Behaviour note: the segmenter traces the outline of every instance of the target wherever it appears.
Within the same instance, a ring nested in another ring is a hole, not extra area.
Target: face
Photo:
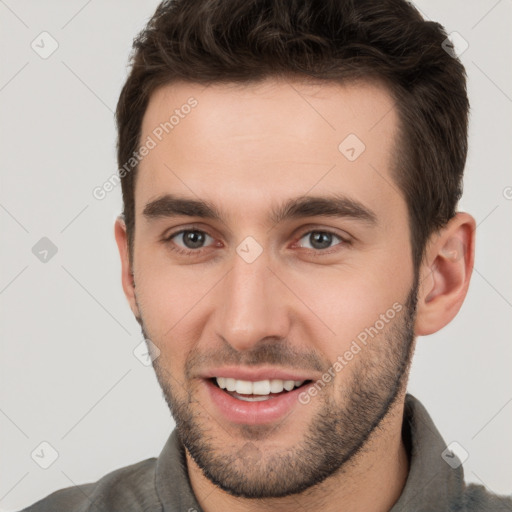
[[[178,432],[193,461],[212,482],[234,495],[249,497],[277,497],[299,492],[349,466],[403,391],[412,350],[416,281],[413,269],[406,204],[392,177],[398,117],[386,89],[368,84],[337,85],[269,80],[254,85],[223,85],[171,84],[153,93],[143,121],[141,141],[150,149],[140,164],[135,189],[135,226],[133,270],[136,287],[132,307],[147,337],[161,352],[152,364],[177,424]]]

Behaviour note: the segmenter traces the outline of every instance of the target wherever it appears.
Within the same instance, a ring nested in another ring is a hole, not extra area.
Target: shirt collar
[[[453,510],[454,504],[460,501],[464,488],[464,477],[462,465],[453,468],[441,457],[446,448],[446,444],[427,411],[420,401],[411,395],[407,393],[404,408],[404,419],[402,429],[402,434],[404,441],[408,447],[410,464],[408,477],[401,495],[390,512],[404,512],[412,510],[416,512],[439,511]]]
[[[167,441],[162,451],[157,460],[155,482],[157,493],[163,507],[163,512],[201,511],[193,492],[188,475],[184,448],[180,440],[176,429],[174,429]]]
[[[464,488],[463,470],[461,465],[454,469],[443,460],[442,455],[447,446],[422,403],[408,393],[405,400],[402,433],[409,455],[409,473],[402,493],[390,512],[404,512],[412,510],[423,512],[449,510],[460,498]],[[193,493],[188,476],[184,449],[175,428],[168,439],[157,461],[156,472],[156,488],[164,512],[199,511],[201,510]]]

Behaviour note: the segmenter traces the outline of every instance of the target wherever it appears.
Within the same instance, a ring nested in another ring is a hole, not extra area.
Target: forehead
[[[143,121],[140,143],[153,146],[140,163],[136,186],[136,210],[139,215],[147,202],[167,192],[208,199],[228,209],[240,209],[256,214],[265,198],[272,203],[281,198],[315,193],[340,192],[370,203],[403,202],[390,174],[394,160],[398,119],[392,98],[384,87],[374,83],[361,82],[342,85],[329,82],[311,83],[286,80],[269,79],[259,83],[205,85],[186,83],[175,83],[159,88],[151,97]]]

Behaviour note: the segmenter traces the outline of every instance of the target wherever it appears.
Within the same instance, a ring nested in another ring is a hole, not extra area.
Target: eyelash
[[[193,249],[183,249],[172,242],[173,238],[181,234],[189,232],[198,232],[208,236],[213,237],[203,230],[191,227],[171,233],[162,239],[163,243],[167,244],[170,249],[181,255],[188,256],[199,256],[204,252],[205,248]],[[342,245],[347,246],[351,244],[351,241],[332,231],[324,229],[310,229],[304,232],[297,238],[297,242],[306,235],[312,233],[317,233],[328,234],[340,239],[342,241],[338,245]],[[305,249],[313,253],[317,256],[328,255],[340,249],[330,250],[331,248],[322,250],[318,249]]]

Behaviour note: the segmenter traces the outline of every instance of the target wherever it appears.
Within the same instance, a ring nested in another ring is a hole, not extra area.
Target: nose
[[[235,253],[231,270],[220,283],[219,294],[216,298],[219,302],[215,312],[216,318],[215,327],[217,335],[223,338],[236,350],[243,351],[251,350],[260,341],[270,336],[284,339],[289,335],[289,320],[288,301],[290,301],[290,293],[276,276],[275,271],[270,269],[269,260],[264,252],[253,262],[249,263]]]

